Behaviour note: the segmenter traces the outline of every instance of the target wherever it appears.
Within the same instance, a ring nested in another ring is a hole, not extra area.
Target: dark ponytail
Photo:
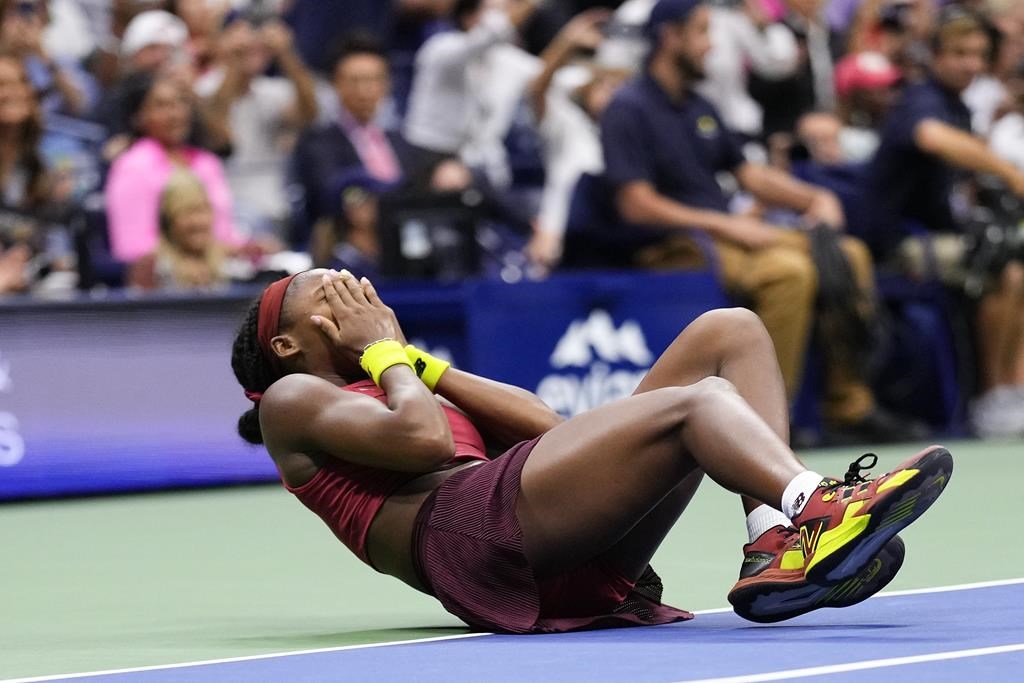
[[[258,342],[259,298],[250,305],[245,318],[236,335],[233,345],[231,364],[237,380],[246,391],[263,394],[277,378],[263,355]],[[251,444],[260,445],[263,441],[259,420],[259,402],[252,408],[241,415],[238,421],[237,428],[239,435]]]

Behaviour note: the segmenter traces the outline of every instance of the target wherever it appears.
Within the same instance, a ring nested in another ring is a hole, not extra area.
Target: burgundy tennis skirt
[[[661,604],[662,582],[650,567],[638,581],[631,581],[599,557],[563,574],[537,580],[524,554],[521,528],[515,513],[523,465],[538,440],[520,443],[491,462],[461,470],[447,479],[422,505],[414,525],[413,558],[419,579],[447,610],[477,630],[517,633],[545,633],[626,626],[663,624],[693,618],[691,613]]]

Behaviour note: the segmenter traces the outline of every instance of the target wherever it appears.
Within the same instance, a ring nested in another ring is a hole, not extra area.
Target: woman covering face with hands
[[[477,629],[522,633],[664,623],[691,618],[691,614],[661,603],[662,584],[648,563],[705,476],[741,495],[750,533],[741,578],[728,597],[740,615],[756,621],[779,621],[820,607],[852,605],[883,588],[900,568],[904,547],[896,533],[924,512],[948,481],[953,459],[943,447],[928,448],[892,472],[870,481],[859,476],[858,462],[841,482],[807,471],[788,447],[786,399],[770,338],[754,314],[739,309],[708,312],[686,328],[667,349],[631,397],[565,421],[527,391],[464,372],[406,343],[397,319],[367,279],[318,269],[273,282],[251,307],[234,343],[232,368],[254,406],[239,419],[239,433],[252,443],[263,444],[276,465],[284,485],[366,564],[436,598],[449,611]],[[863,518],[852,526],[845,511],[852,501]],[[822,543],[800,543],[813,524]],[[879,525],[893,509],[901,514],[895,522]]]

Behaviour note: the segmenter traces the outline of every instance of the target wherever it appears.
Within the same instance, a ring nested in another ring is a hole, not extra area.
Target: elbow
[[[447,464],[455,455],[455,445],[452,433],[446,424],[444,429],[434,429],[411,437],[409,444],[417,462],[422,464],[425,471],[433,471]]]
[[[616,204],[619,213],[622,219],[627,222],[636,224],[646,222],[647,214],[642,203],[634,192],[623,190],[618,195]]]
[[[922,151],[931,154],[938,154],[942,148],[943,131],[942,124],[931,121],[924,121],[918,125],[914,131],[914,141],[917,147]]]

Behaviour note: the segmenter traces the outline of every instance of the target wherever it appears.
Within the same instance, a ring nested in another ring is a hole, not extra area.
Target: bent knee
[[[738,307],[715,309],[704,313],[695,320],[694,324],[703,328],[708,332],[714,334],[726,334],[730,335],[750,331],[758,331],[764,329],[763,323],[757,314],[747,308]]]
[[[705,398],[709,395],[732,394],[739,394],[736,386],[730,381],[724,378],[716,376],[709,376],[699,381],[690,387],[694,390],[694,394],[700,398]]]
[[[702,341],[721,350],[730,349],[750,349],[761,341],[770,339],[767,331],[760,317],[749,308],[735,307],[711,310],[698,317],[693,324],[702,336]]]

